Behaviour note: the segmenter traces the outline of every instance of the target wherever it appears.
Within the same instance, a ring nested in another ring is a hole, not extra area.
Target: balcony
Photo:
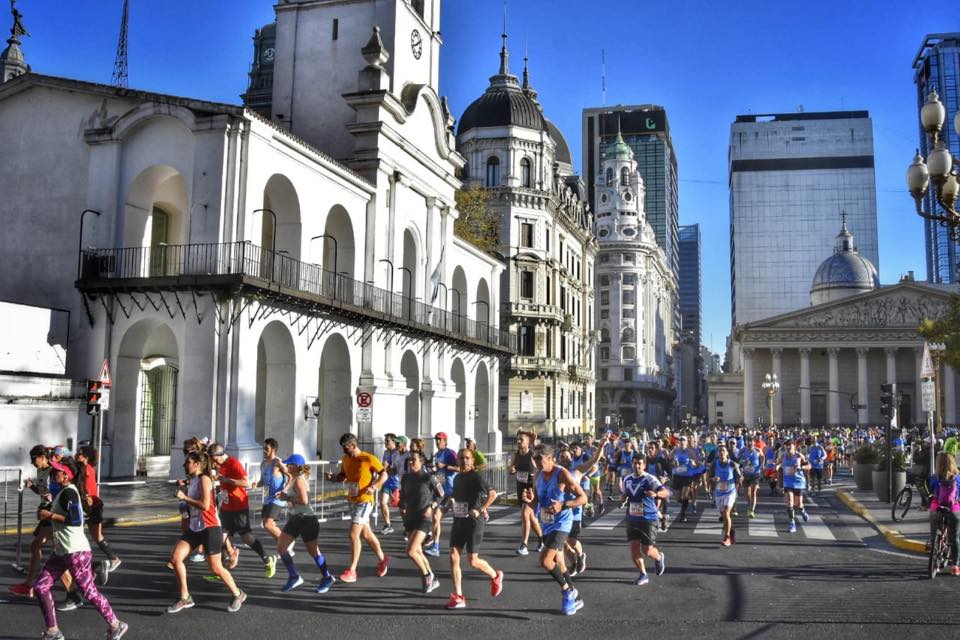
[[[594,369],[578,365],[568,365],[568,374],[571,378],[584,381],[593,381],[595,377]]]
[[[514,316],[522,316],[526,318],[550,320],[558,322],[562,321],[564,315],[562,310],[559,306],[546,304],[523,302],[512,302],[509,306],[509,313]]]
[[[310,314],[333,314],[358,323],[371,323],[418,335],[424,339],[440,339],[456,343],[466,348],[503,356],[516,354],[516,336],[497,328],[350,278],[246,242],[222,243],[84,250],[81,255],[81,270],[76,286],[85,295],[129,293],[148,293],[154,291],[214,292],[236,296],[256,297],[282,307]]]
[[[516,371],[523,371],[539,373],[562,373],[566,371],[564,364],[560,359],[552,357],[528,356],[520,356],[511,357],[510,368]]]

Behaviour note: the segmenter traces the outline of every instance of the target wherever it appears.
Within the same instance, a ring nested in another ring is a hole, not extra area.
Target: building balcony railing
[[[546,304],[525,302],[513,302],[509,304],[509,313],[514,316],[522,316],[528,318],[538,318],[562,322],[564,315],[563,311],[560,306]]]
[[[511,357],[510,368],[519,371],[537,371],[559,373],[567,371],[564,364],[560,359],[554,357],[532,356],[526,356],[520,355]]]
[[[568,365],[568,375],[573,378],[583,380],[593,380],[595,376],[594,371],[592,368],[579,365]]]
[[[670,384],[671,381],[669,377],[663,374],[635,374],[631,380],[624,380],[604,381],[598,382],[598,386],[603,386],[608,388],[631,389],[639,390],[658,391],[667,394],[672,394],[673,390]]]
[[[422,332],[430,336],[459,342],[503,355],[516,354],[516,336],[498,328],[360,281],[246,242],[219,243],[84,250],[81,255],[81,267],[77,287],[86,293],[163,290],[213,290],[226,288],[235,291],[247,291],[284,297],[286,304],[301,305],[304,309],[320,308],[352,317],[361,322],[367,320],[405,330]]]

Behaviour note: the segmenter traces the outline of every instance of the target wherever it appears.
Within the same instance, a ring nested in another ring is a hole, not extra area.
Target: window
[[[633,290],[624,290],[622,293],[622,303],[625,305],[633,305],[635,300],[635,294]]]
[[[609,347],[602,347],[599,349],[600,359],[603,360],[608,360],[610,352]]]
[[[625,327],[622,332],[621,342],[635,342],[635,330],[630,327]]]
[[[601,330],[600,343],[610,343],[610,333],[608,328],[602,328]]]
[[[719,408],[724,406],[724,402],[720,400],[719,400],[717,401],[716,402],[716,407]]]
[[[519,330],[519,345],[520,355],[527,356],[534,356],[534,331],[532,326],[528,325],[520,325]]]
[[[628,368],[624,368],[623,373],[623,379],[626,381],[632,381],[634,378],[634,369],[629,367]],[[625,347],[624,352],[626,353],[627,349]]]
[[[609,291],[603,290],[600,294],[600,304],[603,305],[609,305]]]
[[[634,254],[630,253],[624,253],[626,254],[622,254],[624,264],[634,264],[634,258],[635,258]]]
[[[609,275],[601,275],[599,278],[599,282],[601,286],[609,286],[610,282]]]
[[[552,389],[549,387],[546,388],[545,405],[545,412],[546,418],[551,418],[552,414],[552,401],[551,403],[552,393],[551,395]]]
[[[614,182],[614,173],[613,169],[608,167],[606,170],[605,176],[606,186],[612,186]]]
[[[600,314],[600,318],[603,319],[608,319],[609,317],[609,310],[607,309],[601,309]]]
[[[496,156],[492,156],[487,160],[486,169],[486,179],[485,186],[490,187],[495,187],[500,185],[500,165],[499,160]]]
[[[551,293],[552,293],[551,288],[551,280],[548,276],[545,282],[546,304],[553,304]]]
[[[422,18],[424,17],[424,0],[411,0],[411,5],[415,12]]]
[[[608,369],[605,367],[601,367],[600,370],[600,380],[603,381],[607,381],[608,379]]]
[[[634,236],[636,233],[636,229],[633,227],[626,227],[622,229],[622,232],[624,236]]]
[[[534,232],[534,225],[531,223],[520,223],[520,236],[521,246],[527,248],[533,248]]]
[[[521,175],[521,187],[531,188],[531,164],[529,159],[523,158],[520,163]]]
[[[533,299],[534,295],[534,273],[531,271],[524,270],[520,272],[520,292],[521,298],[528,299]]]
[[[629,172],[627,167],[623,167],[621,170],[621,177],[620,181],[622,186],[627,186],[629,183]]]
[[[622,317],[625,319],[636,319],[636,312],[635,307],[624,307],[622,310]]]
[[[332,40],[338,40],[339,24],[339,20],[335,17],[332,24]]]
[[[636,273],[623,273],[623,285],[635,285],[636,281]]]
[[[599,262],[602,263],[609,263],[610,261],[610,254],[606,253],[602,253],[599,257]]]

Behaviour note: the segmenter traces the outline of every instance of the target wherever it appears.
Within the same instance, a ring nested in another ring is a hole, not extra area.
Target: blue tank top
[[[722,464],[718,459],[714,459],[714,474],[717,479],[716,492],[719,495],[727,495],[736,489],[734,481],[734,465],[729,460],[727,464]]]
[[[632,462],[636,451],[629,451],[623,450],[620,455],[620,460],[618,468],[618,474],[622,477],[632,474]]]
[[[559,471],[555,470],[550,476],[549,481],[542,472],[537,476],[536,483],[537,500],[540,507],[539,517],[544,535],[557,531],[569,533],[572,528],[573,518],[572,509],[564,508],[558,513],[547,512],[553,503],[566,500],[566,493],[559,489],[558,481]]]
[[[765,467],[771,469],[775,467],[777,463],[775,463],[777,452],[772,446],[768,446],[765,450],[764,456],[765,460]]]
[[[792,456],[785,454],[782,464],[783,478],[784,488],[801,489],[805,488],[805,475],[799,465],[800,461],[799,453]]]
[[[745,477],[750,478],[758,476],[760,463],[759,454],[756,450],[751,451],[747,450],[742,451],[739,459],[741,466],[741,471]]]
[[[286,506],[286,501],[280,499],[276,496],[284,487],[286,479],[284,475],[275,473],[275,467],[271,464],[267,475],[262,475],[261,481],[266,493],[264,497],[263,503],[276,505],[282,507]]]
[[[686,477],[691,475],[691,461],[689,453],[686,450],[678,449],[674,455],[674,459],[673,476]]]

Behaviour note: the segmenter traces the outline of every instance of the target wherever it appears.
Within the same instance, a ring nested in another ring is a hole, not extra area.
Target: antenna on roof
[[[127,52],[129,0],[124,0],[123,5],[122,16],[114,67],[111,82],[116,87],[128,87],[128,63]]]
[[[605,70],[605,50],[601,48],[601,91],[602,93],[601,106],[605,106],[606,87]]]

